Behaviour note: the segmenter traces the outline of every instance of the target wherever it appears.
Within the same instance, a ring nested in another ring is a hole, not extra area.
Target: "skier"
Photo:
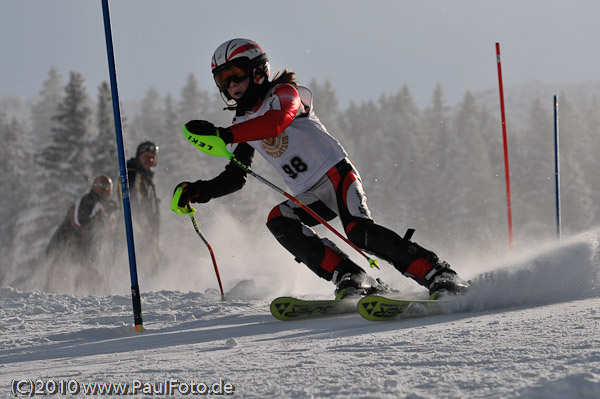
[[[100,175],[93,180],[92,189],[70,207],[65,217],[51,238],[46,251],[47,258],[50,262],[49,273],[46,286],[50,291],[65,285],[63,281],[73,275],[66,269],[71,265],[79,265],[83,266],[76,271],[73,281],[75,288],[81,287],[86,282],[91,282],[87,286],[97,285],[103,278],[102,273],[98,270],[101,253],[115,253],[110,239],[115,231],[116,227],[117,204],[111,199],[113,188],[112,179],[106,175]]]
[[[212,123],[202,120],[191,120],[184,126],[191,134],[219,136],[226,144],[237,143],[233,153],[236,159],[247,165],[251,165],[255,151],[275,167],[296,197],[327,221],[339,215],[348,239],[358,247],[391,263],[399,271],[427,288],[430,293],[459,293],[467,289],[469,284],[458,277],[447,262],[441,261],[435,253],[410,240],[410,233],[403,237],[373,221],[368,207],[360,176],[339,142],[329,134],[314,112],[312,105],[312,93],[306,88],[297,85],[294,73],[286,69],[269,81],[270,69],[266,53],[255,41],[237,38],[227,41],[217,48],[212,58],[212,71],[215,82],[230,109],[235,110],[233,124],[227,128],[215,127]],[[317,235],[311,227],[319,223],[294,202],[289,200],[276,205],[268,216],[267,227],[279,242],[301,262],[308,266],[317,276],[334,282],[336,298],[375,293],[385,289],[330,241]],[[203,203],[241,189],[246,182],[246,173],[231,162],[221,174],[211,180],[179,183],[176,188],[183,188],[178,206],[184,207],[190,202]]]
[[[157,196],[153,179],[159,150],[159,146],[150,141],[144,141],[138,145],[135,156],[127,161],[127,168],[136,243],[142,264],[154,271],[158,269],[159,262],[162,257],[159,245],[160,219],[160,200]]]

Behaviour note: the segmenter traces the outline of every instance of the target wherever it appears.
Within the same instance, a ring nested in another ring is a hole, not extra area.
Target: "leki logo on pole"
[[[184,126],[183,130],[187,140],[192,144],[198,149],[204,153],[208,155],[216,157],[220,157],[224,156],[230,159],[234,156],[232,153],[228,151],[225,143],[220,137],[216,136],[211,136],[197,135],[192,133]]]

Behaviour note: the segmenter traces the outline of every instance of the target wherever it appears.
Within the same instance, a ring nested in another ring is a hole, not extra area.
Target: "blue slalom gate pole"
[[[122,195],[129,259],[131,286],[131,291],[133,303],[134,323],[136,331],[143,332],[143,327],[140,292],[138,282],[132,223],[130,200],[129,186],[124,151],[120,107],[113,46],[108,0],[102,0],[102,4],[109,71],[112,97],[113,110],[114,116],[120,173]]]
[[[555,155],[555,181],[556,203],[556,226],[557,238],[560,239],[561,235],[561,217],[560,194],[560,175],[559,152],[559,129],[558,102],[558,98],[556,94],[554,97],[554,133]]]

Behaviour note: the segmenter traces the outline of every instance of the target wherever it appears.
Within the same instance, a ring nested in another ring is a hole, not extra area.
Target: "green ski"
[[[272,301],[270,308],[272,315],[279,320],[288,321],[324,317],[338,314],[351,313],[356,313],[357,299],[337,300],[306,300],[290,297],[280,297]]]
[[[396,299],[373,295],[362,297],[358,303],[358,312],[364,318],[371,321],[385,321],[403,318],[428,316],[434,314],[443,313],[445,300],[433,300],[429,299],[425,300]]]

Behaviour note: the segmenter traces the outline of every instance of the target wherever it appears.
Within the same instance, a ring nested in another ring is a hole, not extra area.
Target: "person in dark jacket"
[[[136,258],[140,260],[140,265],[153,271],[157,270],[161,256],[159,243],[160,223],[160,199],[158,199],[153,179],[159,150],[159,146],[150,141],[145,141],[138,145],[135,157],[130,159],[127,163],[128,176],[134,233],[134,237],[136,249]]]
[[[111,198],[113,190],[112,179],[106,175],[101,175],[95,178],[89,192],[70,206],[62,222],[52,236],[46,250],[46,255],[50,265],[47,286],[49,290],[68,290],[84,285],[91,287],[101,282],[100,286],[105,286],[106,283],[99,263],[100,259],[108,259],[101,256],[104,251],[111,255],[114,251],[110,240],[116,228],[117,205]],[[69,271],[74,266],[75,274]]]

